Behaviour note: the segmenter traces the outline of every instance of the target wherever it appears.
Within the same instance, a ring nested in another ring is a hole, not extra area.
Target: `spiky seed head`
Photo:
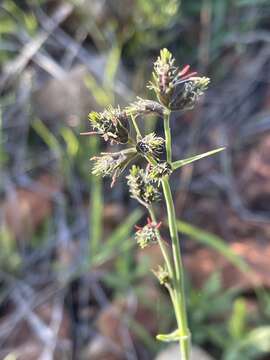
[[[186,109],[184,110],[192,109],[197,102],[200,96],[202,96],[208,87],[210,80],[208,77],[199,77],[195,76],[197,77],[192,77],[178,84],[177,87],[178,87],[171,100],[170,106],[172,110]]]
[[[167,108],[172,111],[179,110],[186,110],[192,108],[198,99],[203,93],[206,90],[210,80],[205,77],[197,77],[195,72],[189,72],[191,66],[187,65],[181,70],[175,66],[175,60],[172,55],[166,48],[160,51],[160,55],[154,65],[153,80],[148,87],[154,90],[159,101]]]
[[[126,112],[121,110],[120,107],[114,108],[110,106],[102,112],[92,112],[88,115],[91,125],[96,132],[103,137],[105,141],[109,141],[122,144],[126,144],[129,139],[129,132],[128,130],[129,120],[128,116]]]
[[[165,161],[163,161],[153,166],[153,165],[150,166],[149,171],[149,176],[153,181],[157,181],[159,182],[162,178],[166,176],[170,176],[172,173],[172,168],[170,164]]]
[[[135,234],[135,238],[138,244],[141,248],[142,249],[151,245],[157,243],[158,239],[157,238],[157,232],[160,226],[161,226],[161,222],[157,224],[153,222],[149,217],[147,220],[147,224],[142,227],[138,226],[134,227],[138,230]]]
[[[153,89],[155,92],[158,99],[164,106],[168,108],[170,98],[172,94],[173,80],[175,78],[177,67],[174,66],[175,60],[170,52],[166,49],[162,49],[160,52],[160,55],[154,64],[154,70],[152,74],[154,80],[148,85],[149,89]]]
[[[165,140],[161,137],[157,137],[155,133],[150,133],[140,140],[138,142],[136,146],[137,151],[143,155],[152,155],[154,158],[159,159],[162,155],[164,153],[165,147]]]
[[[140,248],[143,249],[151,245],[156,243],[157,241],[156,233],[154,228],[150,227],[147,225],[145,225],[142,229],[137,231],[135,234],[135,239]]]
[[[132,198],[134,198],[142,204],[147,207],[151,204],[159,200],[160,198],[160,193],[156,184],[150,179],[147,171],[135,165],[134,164],[130,170],[130,174],[127,177],[129,189]]]
[[[143,98],[138,97],[136,102],[133,103],[128,107],[126,109],[127,114],[131,115],[136,117],[136,116],[152,114],[156,114],[162,117],[164,114],[165,108],[159,103],[155,101],[146,99],[141,99]]]
[[[92,170],[92,174],[104,177],[107,176],[112,178],[112,183],[112,187],[116,179],[125,169],[131,161],[135,158],[136,154],[136,149],[129,149],[129,151],[124,151],[117,153],[105,153],[100,156],[91,158],[94,163]]]

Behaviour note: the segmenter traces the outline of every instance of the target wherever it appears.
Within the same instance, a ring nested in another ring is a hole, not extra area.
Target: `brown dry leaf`
[[[244,273],[239,270],[225,259],[224,257],[213,250],[206,248],[195,249],[191,254],[186,254],[184,257],[184,264],[193,281],[195,286],[201,287],[210,275],[215,271],[220,271],[222,276],[223,284],[224,288],[234,287],[238,287],[241,289],[246,289],[263,286],[270,287],[270,264],[269,260],[270,256],[270,244],[258,244],[252,240],[247,240],[244,242],[233,242],[230,246],[233,251],[245,259],[250,267],[252,271]]]
[[[12,235],[17,239],[25,238],[35,230],[44,220],[47,217],[52,213],[53,203],[52,201],[54,193],[59,190],[60,186],[56,179],[49,175],[43,175],[35,182],[35,186],[40,187],[41,191],[34,191],[22,188],[17,188],[14,192],[10,193],[2,204],[1,207],[5,224]]]

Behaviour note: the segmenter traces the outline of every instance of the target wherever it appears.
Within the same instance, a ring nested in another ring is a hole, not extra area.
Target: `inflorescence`
[[[168,109],[172,111],[179,110],[186,110],[192,108],[198,99],[203,93],[207,89],[210,79],[206,77],[198,77],[196,72],[190,72],[190,66],[186,65],[181,71],[175,65],[175,60],[172,55],[166,48],[160,51],[160,55],[154,64],[153,79],[149,84],[148,88],[154,91],[159,101]]]
[[[105,141],[109,141],[113,144],[114,143],[123,144],[127,144],[129,140],[129,133],[128,129],[129,125],[129,119],[126,112],[121,110],[120,107],[114,108],[110,106],[107,109],[100,113],[96,112],[91,112],[89,115],[89,119],[92,127],[95,131],[91,134],[97,134],[102,136]]]
[[[129,165],[140,157],[147,161],[147,166],[143,168],[133,164],[127,177],[127,181],[131,197],[135,199],[149,210],[152,204],[160,200],[161,195],[159,189],[162,179],[171,175],[173,171],[171,164],[163,159],[166,158],[165,139],[152,132],[142,136],[136,124],[136,119],[150,114],[155,114],[162,117],[172,111],[185,110],[192,108],[198,99],[206,90],[210,80],[206,77],[199,77],[196,72],[190,72],[190,66],[185,66],[181,71],[175,64],[175,60],[172,55],[167,49],[163,49],[154,65],[153,78],[148,87],[156,93],[157,101],[139,98],[123,110],[119,106],[115,108],[110,106],[102,112],[90,112],[89,119],[93,132],[82,133],[86,135],[98,134],[112,145],[116,144],[128,146],[127,148],[113,153],[103,153],[92,158],[93,163],[92,174],[111,177],[113,186],[117,178]],[[146,225],[142,227],[138,227],[135,237],[139,247],[144,248],[157,242],[157,232],[160,225],[149,219]],[[163,285],[168,283],[167,270],[160,267],[155,273]],[[130,130],[130,124],[134,125],[136,133],[136,139],[134,139]]]
[[[146,207],[147,207],[160,199],[160,192],[157,186],[153,180],[148,176],[148,171],[135,165],[133,165],[127,178],[127,182],[131,196],[131,197],[135,199]]]
[[[142,227],[141,227],[137,225],[135,226],[136,230],[135,237],[137,243],[140,247],[142,250],[150,245],[157,243],[157,231],[160,227],[161,225],[161,221],[157,224],[153,223],[151,219],[149,217],[147,220],[147,224]]]

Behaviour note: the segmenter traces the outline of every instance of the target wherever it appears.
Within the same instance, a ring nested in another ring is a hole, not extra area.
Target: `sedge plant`
[[[120,151],[103,153],[92,158],[93,164],[92,173],[99,176],[109,176],[112,180],[111,186],[113,186],[117,178],[129,167],[129,173],[127,181],[131,197],[137,200],[148,212],[148,221],[143,227],[136,227],[135,239],[142,249],[157,243],[160,247],[164,261],[158,268],[153,270],[161,285],[166,287],[170,296],[176,319],[177,329],[170,334],[157,334],[157,339],[163,341],[179,341],[181,360],[190,360],[191,335],[189,330],[186,309],[183,268],[176,216],[170,182],[170,177],[173,172],[185,165],[223,150],[223,148],[216,149],[190,158],[173,161],[170,121],[172,112],[191,110],[207,88],[210,80],[206,77],[200,77],[194,72],[190,72],[190,66],[185,66],[181,71],[175,64],[175,59],[167,49],[162,49],[154,65],[152,82],[147,86],[156,94],[156,101],[140,98],[125,109],[109,107],[102,112],[90,112],[89,118],[93,131],[81,134],[86,135],[98,134],[112,145],[116,144],[123,147]],[[162,119],[164,126],[164,137],[158,136],[153,132],[143,135],[137,123],[137,117],[145,117],[149,114],[156,114]],[[155,211],[156,202],[160,204],[163,197],[167,210],[168,224],[171,241],[171,250],[162,238],[160,231],[161,222],[158,221]],[[146,161],[144,168],[135,164],[139,157]]]

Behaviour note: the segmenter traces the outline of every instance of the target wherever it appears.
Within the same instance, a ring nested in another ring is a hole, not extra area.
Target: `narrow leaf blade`
[[[156,335],[156,339],[163,342],[174,342],[179,340],[180,338],[180,336],[179,329],[176,329],[176,330],[168,334],[160,334]]]
[[[108,260],[109,259],[114,256],[114,254],[118,252],[130,247],[130,243],[127,240],[129,239],[131,231],[134,226],[143,214],[140,209],[136,209],[130,214],[124,222],[117,227],[117,228],[107,240],[105,244],[99,248],[99,253],[95,257],[95,259],[93,259],[94,265],[97,265]]]
[[[207,157],[215,154],[224,150],[225,148],[226,147],[222,147],[217,149],[209,151],[205,153],[197,155],[181,160],[176,161],[172,163],[172,167],[174,171],[175,170],[185,165],[192,163],[205,157]]]
[[[203,244],[212,248],[222,255],[224,257],[243,272],[249,271],[250,269],[246,262],[231,249],[223,240],[223,239],[218,236],[205,231],[188,223],[183,221],[177,220],[177,225],[178,231],[188,236],[202,244]]]

